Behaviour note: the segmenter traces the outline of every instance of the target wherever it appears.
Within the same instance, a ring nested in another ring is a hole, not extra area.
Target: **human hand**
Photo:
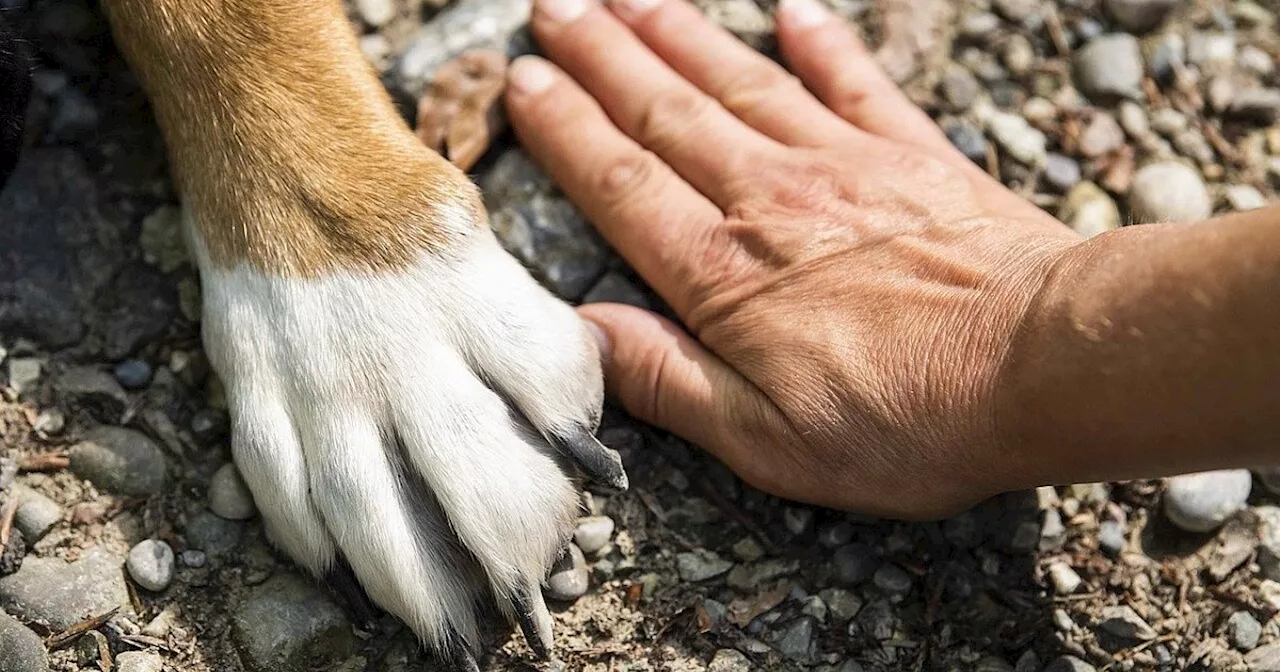
[[[881,515],[913,518],[941,516],[1023,483],[1027,456],[1014,449],[1000,417],[1002,372],[1021,322],[1055,266],[1080,239],[1066,227],[1000,185],[955,150],[935,124],[890,82],[849,27],[809,0],[783,0],[778,13],[779,46],[799,80],[709,22],[683,0],[632,0],[603,7],[587,0],[537,0],[531,28],[556,67],[533,56],[513,63],[507,106],[520,139],[607,238],[674,310],[689,331],[636,307],[607,304],[583,306],[579,312],[603,331],[609,391],[636,417],[673,431],[715,454],[749,483],[783,497]]]

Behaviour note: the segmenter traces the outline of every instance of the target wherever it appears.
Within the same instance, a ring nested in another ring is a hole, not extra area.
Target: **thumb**
[[[676,324],[652,312],[622,304],[598,303],[578,307],[579,314],[593,327],[600,342],[607,391],[634,417],[672,432],[713,452],[725,444],[730,431],[728,419],[745,386],[739,374]]]

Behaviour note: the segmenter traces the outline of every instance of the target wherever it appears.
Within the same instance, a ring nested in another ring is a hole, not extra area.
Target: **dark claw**
[[[443,665],[443,670],[450,672],[479,672],[479,666],[474,656],[462,645],[455,645],[451,651],[440,653],[436,656]],[[441,668],[427,667],[428,671]]]
[[[553,434],[549,437],[552,444],[555,448],[573,459],[591,480],[620,492],[628,489],[629,485],[628,478],[623,467],[620,455],[615,451],[603,445],[590,431],[583,427],[578,427],[569,433],[561,435]]]
[[[551,626],[549,613],[537,585],[516,590],[509,598],[518,624],[535,656],[541,660],[546,660],[550,657],[551,637]]]
[[[360,628],[367,630],[372,628],[377,615],[377,610],[365,591],[356,579],[352,570],[344,557],[340,555],[334,565],[326,575],[323,580],[351,613],[353,619]]]

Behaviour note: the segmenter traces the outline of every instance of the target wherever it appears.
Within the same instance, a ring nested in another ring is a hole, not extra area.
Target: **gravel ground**
[[[357,631],[343,608],[271,550],[229,460],[223,396],[200,350],[198,284],[175,227],[179,205],[167,176],[163,148],[136,82],[113,49],[105,23],[88,0],[0,1],[41,50],[26,155],[0,200],[0,518],[13,520],[0,565],[0,671],[251,672],[422,669],[425,661],[409,633],[388,617]],[[793,505],[755,491],[682,442],[610,411],[601,434],[624,455],[633,487],[626,495],[586,495],[575,554],[549,581],[563,670],[946,670],[1080,672],[1092,670],[1280,670],[1280,473],[1217,472],[1160,481],[1074,485],[1006,495],[940,524],[900,524]],[[1280,182],[1280,93],[1275,0],[1206,3],[1171,0],[839,0],[833,7],[863,28],[885,66],[973,160],[1086,236],[1120,226],[1248,209],[1274,199]],[[507,135],[472,167],[504,243],[564,298],[659,305]],[[430,74],[466,48],[497,46],[513,54],[528,49],[525,0],[355,0],[350,12],[363,46],[410,119]],[[772,50],[770,7],[747,0],[698,0],[703,9],[757,48]],[[539,670],[521,639],[497,630],[487,670]]]

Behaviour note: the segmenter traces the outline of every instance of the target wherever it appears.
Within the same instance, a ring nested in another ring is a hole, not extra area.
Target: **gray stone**
[[[1000,18],[991,12],[977,12],[965,15],[961,20],[960,29],[963,36],[972,40],[982,40],[1000,28]]]
[[[829,609],[824,600],[819,595],[810,595],[802,600],[803,605],[800,611],[804,614],[813,617],[817,622],[821,624],[826,622],[829,611]]]
[[[1017,161],[1030,166],[1039,166],[1043,164],[1047,155],[1046,145],[1047,139],[1044,133],[1030,126],[1024,118],[1013,113],[993,112],[987,120],[987,129],[1000,147]]]
[[[418,31],[394,67],[395,80],[403,93],[416,100],[433,73],[440,66],[467,51],[474,49],[496,49],[512,56],[531,51],[531,45],[526,28],[530,13],[530,4],[525,0],[461,0],[448,6]]]
[[[1040,3],[1036,0],[994,0],[993,6],[999,14],[1011,22],[1020,23],[1024,23],[1033,17],[1037,13]]]
[[[854,618],[861,609],[864,602],[857,594],[850,591],[838,588],[830,588],[820,591],[819,595],[827,606],[829,613],[836,622],[846,622]]]
[[[1078,162],[1071,158],[1058,153],[1050,152],[1046,157],[1044,168],[1044,177],[1046,182],[1057,191],[1066,192],[1081,181],[1081,170]]]
[[[1228,185],[1224,190],[1225,197],[1229,205],[1234,211],[1241,212],[1258,209],[1267,206],[1266,199],[1257,188],[1250,185]]]
[[[702,549],[696,549],[696,551],[681,553],[676,556],[676,564],[679,575],[682,580],[688,582],[702,582],[722,575],[734,568],[734,563],[723,559],[713,552]]]
[[[611,271],[605,273],[581,299],[584,304],[605,302],[631,305],[645,309],[650,309],[651,305],[644,293],[629,280],[625,277],[618,273]]]
[[[1280,507],[1265,505],[1253,508],[1253,513],[1256,518],[1257,548],[1257,559],[1262,577],[1273,581],[1280,581]]]
[[[1143,62],[1139,42],[1131,35],[1120,33],[1098,36],[1074,54],[1073,73],[1077,88],[1089,98],[1106,101],[1113,99],[1138,97],[1143,77]]]
[[[354,5],[359,16],[368,25],[374,27],[382,27],[395,17],[395,6],[391,0],[355,0]]]
[[[1059,547],[1065,539],[1066,528],[1062,521],[1061,513],[1055,508],[1044,511],[1043,522],[1041,527],[1039,548],[1043,551]]]
[[[774,558],[763,561],[735,566],[729,573],[726,582],[729,586],[745,592],[751,592],[757,590],[763,585],[776,579],[794,573],[799,570],[799,563],[796,559]]]
[[[43,621],[56,630],[64,629],[86,618],[99,615],[119,606],[129,613],[129,598],[122,570],[122,559],[109,553],[99,546],[84,552],[76,561],[68,563],[58,558],[27,558],[16,573],[0,578],[0,608],[25,621]]]
[[[119,654],[116,658],[116,672],[162,672],[164,659],[158,654],[139,651],[128,651]]]
[[[972,161],[981,164],[986,161],[987,141],[982,131],[969,123],[963,122],[957,122],[947,126],[945,132],[952,145],[964,155]]]
[[[75,639],[73,646],[78,661],[82,669],[87,668],[91,669],[98,668],[104,651],[109,651],[110,645],[105,635],[97,630],[89,630]]]
[[[1271,493],[1280,495],[1280,466],[1273,468],[1265,468],[1257,470],[1257,476],[1262,483]]]
[[[1064,562],[1055,562],[1049,566],[1047,571],[1056,594],[1063,596],[1074,593],[1083,582],[1081,578],[1075,570]]]
[[[1199,173],[1187,165],[1176,162],[1161,162],[1144,166],[1135,175],[1129,196],[1129,206],[1132,217],[1138,223],[1181,222],[1197,222],[1212,215],[1212,200]]]
[[[45,648],[38,636],[16,619],[0,611],[0,662],[5,672],[47,672],[49,663]]]
[[[891,564],[886,564],[877,569],[873,577],[873,583],[880,590],[891,595],[904,595],[910,592],[913,584],[913,580],[910,574],[898,566]]]
[[[607,516],[590,516],[579,519],[574,534],[574,541],[584,553],[593,554],[605,547],[609,543],[615,528],[614,521]]]
[[[978,81],[968,69],[953,64],[945,72],[939,84],[939,91],[946,102],[956,111],[968,110],[976,100],[981,91],[981,87]]]
[[[1164,511],[1169,520],[1179,527],[1191,532],[1204,533],[1216,529],[1245,507],[1252,485],[1252,474],[1247,470],[1221,470],[1176,476],[1165,480]]]
[[[1216,157],[1215,151],[1202,132],[1194,129],[1189,129],[1175,136],[1173,144],[1179,153],[1194,160],[1199,164],[1204,165],[1214,162]]]
[[[556,191],[549,177],[520,149],[512,149],[501,155],[493,167],[480,181],[491,216],[492,228],[505,248],[530,269],[536,277],[563,299],[578,300],[602,273],[609,256],[607,246],[579,211]]]
[[[702,607],[711,621],[712,627],[716,627],[724,623],[727,617],[727,606],[720,602],[709,598],[702,601]]]
[[[1014,667],[1014,672],[1038,672],[1040,669],[1040,659],[1034,649],[1026,649],[1019,657]]]
[[[801,661],[810,658],[815,628],[814,619],[807,617],[800,617],[787,627],[777,644],[778,651],[787,659]]]
[[[130,359],[119,363],[113,371],[117,381],[124,387],[131,390],[143,389],[150,382],[152,374],[152,368],[146,361],[138,359]]]
[[[865,668],[857,661],[850,659],[843,662],[836,672],[865,672]]]
[[[1150,133],[1150,121],[1144,108],[1133,101],[1127,100],[1121,103],[1118,109],[1118,116],[1120,124],[1127,134],[1134,139],[1143,139]]]
[[[1006,42],[1001,58],[1011,74],[1015,76],[1021,76],[1027,74],[1035,64],[1036,54],[1030,41],[1025,37],[1019,34],[1015,34]]]
[[[734,649],[719,649],[715,653],[707,668],[707,672],[747,672],[752,669],[749,659],[742,653]]]
[[[1178,4],[1178,0],[1105,0],[1104,5],[1107,12],[1125,30],[1136,33],[1145,33],[1160,26],[1173,8]]]
[[[194,568],[199,568],[204,566],[207,562],[208,558],[204,551],[195,549],[189,549],[182,552],[178,557],[184,566]]]
[[[1251,672],[1280,672],[1280,642],[1275,642],[1255,649],[1245,656],[1245,661]]]
[[[314,669],[325,669],[352,654],[357,644],[342,610],[324,594],[302,578],[292,574],[280,574],[255,587],[238,606],[233,614],[232,637],[246,667],[253,672],[301,672]]]
[[[1280,89],[1252,89],[1238,92],[1234,97],[1227,111],[1230,117],[1264,124],[1273,124],[1280,118]]]
[[[208,558],[219,559],[229,554],[239,545],[244,528],[241,523],[224,519],[208,511],[200,511],[189,518],[185,526],[185,538],[190,547],[203,551]]]
[[[833,555],[832,561],[835,569],[835,575],[838,582],[847,586],[856,586],[870,579],[874,574],[880,563],[874,548],[866,544],[858,543],[852,543],[838,548]]]
[[[1235,61],[1236,42],[1233,34],[1196,31],[1190,34],[1187,41],[1187,59],[1192,64],[1203,67],[1222,66],[1230,66]]]
[[[228,463],[221,466],[214,474],[211,480],[208,492],[209,508],[218,516],[231,520],[246,520],[256,515],[256,507],[251,493],[239,474],[234,464]]]
[[[1144,641],[1155,639],[1157,635],[1156,631],[1130,607],[1126,605],[1103,607],[1099,629],[1113,635],[1127,640]]]
[[[783,514],[784,524],[789,532],[796,537],[807,533],[812,526],[814,517],[814,510],[806,507],[801,507],[789,506],[784,509]]]
[[[1097,672],[1094,666],[1078,658],[1069,655],[1065,655],[1058,658],[1049,663],[1043,672]]]
[[[981,544],[983,537],[983,531],[978,517],[971,511],[966,511],[942,522],[942,532],[945,539],[956,547],[964,549],[972,549]]]
[[[170,546],[164,540],[148,539],[140,542],[131,549],[126,559],[126,567],[133,580],[144,588],[151,591],[163,591],[171,584],[175,571],[175,556]]]
[[[1151,125],[1153,130],[1167,137],[1174,137],[1186,130],[1188,125],[1187,117],[1182,113],[1172,108],[1162,108],[1152,112]]]
[[[852,524],[845,521],[839,521],[831,525],[823,527],[819,532],[818,537],[818,541],[824,548],[833,549],[846,544],[852,540],[856,531]]]
[[[1104,112],[1097,112],[1081,133],[1079,140],[1079,151],[1085,158],[1096,158],[1117,150],[1125,144],[1125,133],[1114,116]]]
[[[1273,74],[1275,70],[1275,63],[1271,56],[1263,50],[1253,45],[1248,45],[1241,49],[1238,59],[1239,64],[1246,69],[1262,77],[1267,77]]]
[[[1245,611],[1238,611],[1228,618],[1226,626],[1228,638],[1233,647],[1241,651],[1250,651],[1257,647],[1262,633],[1262,625],[1249,613]]]
[[[576,545],[571,543],[568,547],[567,551],[553,566],[546,583],[546,596],[554,600],[569,602],[577,599],[587,592],[590,583],[589,570],[583,553]]]
[[[160,492],[167,483],[167,466],[165,454],[156,443],[146,436],[134,430],[110,426],[99,426],[85,434],[82,441],[69,450],[71,469],[75,474],[110,492],[127,495],[144,496]]]
[[[1120,227],[1122,222],[1118,207],[1108,194],[1100,187],[1092,182],[1084,181],[1077,184],[1070,190],[1060,207],[1057,217],[1083,237],[1092,237]]]
[[[143,219],[139,239],[139,244],[143,251],[143,260],[163,273],[170,273],[190,264],[190,260],[183,231],[182,220],[183,214],[180,208],[166,204],[150,214]]]
[[[55,388],[62,402],[70,406],[87,407],[99,415],[103,420],[114,422],[119,420],[129,403],[128,395],[112,375],[92,367],[77,367],[66,371],[57,378]]]
[[[22,533],[28,544],[33,544],[43,537],[62,519],[63,511],[57,503],[40,493],[24,486],[16,485],[9,496],[19,496],[19,505],[15,513],[14,524]]]
[[[855,621],[851,622],[851,628],[855,622],[863,632],[873,638],[880,641],[886,641],[894,638],[900,626],[900,620],[889,601],[881,600],[868,605],[860,612]]]
[[[40,379],[42,372],[42,365],[39,359],[29,358],[10,357],[8,361],[8,386],[20,394],[29,393],[35,389]]]
[[[1127,544],[1124,525],[1118,521],[1106,520],[1100,524],[1097,536],[1099,548],[1112,557],[1120,556]]]
[[[38,415],[33,425],[33,429],[40,433],[47,435],[54,435],[61,434],[66,426],[66,417],[64,412],[57,408],[43,409]]]

